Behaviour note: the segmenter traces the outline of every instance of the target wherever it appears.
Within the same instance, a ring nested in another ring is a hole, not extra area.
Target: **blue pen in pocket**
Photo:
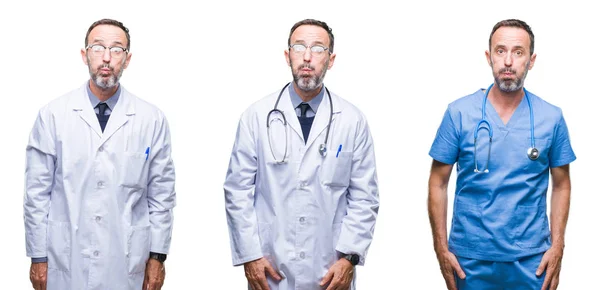
[[[150,149],[148,146],[145,152],[146,156],[146,160],[147,160],[149,155]]]
[[[337,151],[336,156],[336,158],[338,158],[340,151],[341,153],[342,148],[342,144],[340,144]]]

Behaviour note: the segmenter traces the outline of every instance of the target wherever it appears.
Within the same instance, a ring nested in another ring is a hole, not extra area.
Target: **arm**
[[[428,210],[429,217],[433,238],[434,249],[444,278],[448,289],[456,289],[456,283],[454,275],[455,272],[462,280],[466,277],[459,264],[455,256],[448,250],[447,233],[447,190],[449,178],[454,164],[445,164],[434,159],[432,164],[429,181]]]
[[[428,212],[433,238],[434,250],[438,256],[443,253],[448,251],[447,230],[447,188],[453,165],[439,162],[440,161],[433,160],[429,179]]]
[[[536,273],[539,277],[546,270],[546,275],[542,289],[556,289],[558,285],[564,246],[565,246],[564,239],[570,204],[571,184],[569,170],[569,164],[558,167],[551,168],[552,184],[551,209],[550,219],[551,225],[551,232],[552,246],[544,255]]]
[[[247,262],[260,259],[263,255],[258,234],[258,229],[254,205],[254,201],[255,179],[257,171],[257,160],[256,147],[252,133],[246,123],[246,121],[243,116],[239,123],[236,136],[236,140],[233,147],[224,187],[226,210],[232,254],[233,265],[238,266]]]
[[[25,192],[24,201],[24,217],[26,237],[26,255],[32,259],[32,263],[30,269],[30,280],[34,289],[42,289],[46,287],[47,271],[47,250],[46,243],[47,221],[48,216],[52,190],[54,182],[54,175],[56,159],[56,153],[50,127],[44,119],[45,111],[41,110],[31,132],[26,150]]]
[[[176,204],[175,181],[175,172],[173,162],[171,156],[171,147],[169,127],[164,115],[161,119],[151,146],[154,153],[151,157],[149,167],[149,172],[147,196],[151,229],[151,240],[150,251],[155,253],[168,254],[170,246],[173,223],[173,215],[172,210]]]
[[[364,119],[359,125],[354,150],[351,171],[351,175],[347,195],[347,213],[343,220],[339,238],[336,247],[337,251],[344,254],[356,254],[360,256],[360,260],[358,265],[364,265],[365,260],[368,250],[373,238],[374,230],[379,208],[379,202],[378,183],[376,171],[376,166],[373,142],[368,125]]]
[[[24,200],[24,217],[26,237],[26,252],[28,257],[37,258],[36,261],[43,261],[47,254],[46,240],[47,222],[53,185],[56,159],[56,153],[54,145],[54,139],[50,131],[52,130],[48,125],[48,121],[45,120],[44,111],[40,111],[30,135],[26,151],[25,193]]]

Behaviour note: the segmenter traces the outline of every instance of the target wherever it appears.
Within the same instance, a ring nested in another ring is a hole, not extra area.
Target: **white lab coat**
[[[332,93],[333,119],[328,145],[328,154],[323,158],[318,151],[319,145],[324,142],[330,115],[330,103],[326,92],[317,111],[306,145],[299,122],[286,89],[278,106],[284,113],[288,123],[288,163],[276,164],[270,149],[267,132],[267,115],[275,104],[279,91],[253,104],[241,117],[224,186],[227,217],[230,233],[233,264],[237,266],[264,256],[284,279],[278,283],[269,278],[268,282],[271,290],[326,289],[317,286],[332,264],[340,258],[340,253],[361,255],[360,265],[363,265],[373,236],[379,201],[373,143],[366,120],[360,111],[350,103]],[[285,134],[282,125],[272,127],[272,144],[279,160],[285,150]],[[336,158],[337,151],[341,143],[343,148]]]
[[[120,96],[103,133],[86,92],[87,84],[53,101],[41,109],[31,133],[27,147],[26,184],[24,200],[24,213],[26,236],[26,251],[28,257],[48,257],[47,290],[86,289],[141,289],[144,277],[145,265],[150,251],[168,253],[171,241],[172,223],[172,209],[175,205],[174,179],[175,175],[171,155],[169,128],[163,113],[152,105],[134,96],[122,88]]]

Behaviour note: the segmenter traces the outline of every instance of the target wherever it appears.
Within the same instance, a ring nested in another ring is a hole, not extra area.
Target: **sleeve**
[[[554,137],[552,141],[550,152],[550,167],[552,168],[562,166],[570,163],[574,161],[576,157],[573,150],[571,146],[567,125],[561,112],[560,119],[555,128],[554,133]]]
[[[459,148],[460,136],[455,123],[449,106],[445,113],[442,121],[437,131],[436,136],[430,149],[429,154],[433,159],[446,164],[453,164],[457,161],[459,153]]]
[[[46,238],[49,209],[51,198],[51,194],[54,183],[54,177],[56,157],[55,144],[53,136],[53,129],[47,110],[42,109],[39,113],[29,137],[28,144],[26,148],[25,190],[24,197],[24,217],[26,240],[26,253],[28,257],[37,258],[47,257],[47,251]]]
[[[147,196],[151,229],[151,240],[150,251],[164,254],[168,254],[171,242],[173,223],[173,209],[176,204],[175,179],[175,170],[171,155],[171,148],[170,133],[168,123],[165,117],[161,116],[151,147],[156,149],[151,157],[151,161],[149,167],[149,172]]]
[[[367,123],[363,118],[363,122],[359,123],[353,155],[350,181],[347,194],[348,205],[347,206],[347,213],[343,220],[339,237],[335,250],[345,254],[356,254],[360,256],[359,265],[364,265],[368,250],[372,242],[376,220],[379,208],[379,196],[375,157],[373,141]]]
[[[263,257],[258,234],[258,229],[254,207],[255,178],[257,171],[257,160],[256,147],[252,133],[242,118],[239,123],[226,177],[224,185],[226,212],[229,231],[233,265],[237,266],[250,261]]]

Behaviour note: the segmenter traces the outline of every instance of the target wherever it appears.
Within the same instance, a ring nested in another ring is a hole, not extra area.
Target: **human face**
[[[131,56],[129,52],[124,52],[119,55],[111,54],[110,49],[105,49],[103,53],[97,54],[90,48],[84,48],[81,51],[83,61],[88,67],[91,80],[99,89],[104,90],[112,89],[117,86],[124,69],[128,66]],[[88,47],[92,45],[101,45],[107,47],[120,47],[127,48],[128,43],[125,32],[119,27],[112,25],[97,25],[90,33],[88,39]]]
[[[292,34],[290,40],[290,45],[298,44],[302,44],[308,47],[304,52],[298,52],[290,48],[284,52],[286,57],[286,61],[291,68],[293,78],[297,88],[305,92],[313,91],[320,88],[323,82],[327,70],[332,67],[335,59],[335,54],[331,53],[328,49],[321,53],[315,53],[311,51],[310,47],[318,45],[329,48],[330,43],[328,33],[321,27],[313,25],[301,25]]]
[[[528,70],[532,69],[536,58],[536,54],[531,55],[530,50],[530,41],[528,33],[523,29],[515,27],[501,27],[493,34],[491,44],[491,51],[486,51],[486,57],[489,64],[492,68],[495,83],[502,92],[510,93],[515,92],[523,88],[524,83]]]

